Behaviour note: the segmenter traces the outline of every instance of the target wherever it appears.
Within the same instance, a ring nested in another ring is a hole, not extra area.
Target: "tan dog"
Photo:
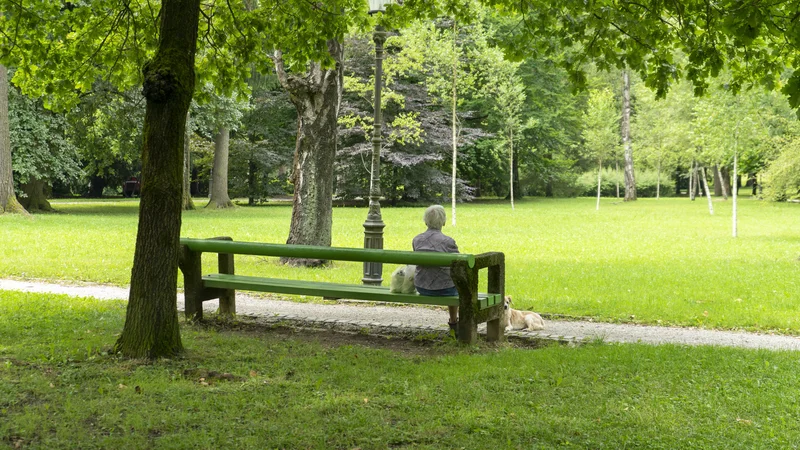
[[[535,312],[515,310],[510,307],[512,301],[511,296],[506,296],[504,305],[505,311],[504,316],[505,330],[524,329],[528,331],[544,330],[544,322],[541,316]]]

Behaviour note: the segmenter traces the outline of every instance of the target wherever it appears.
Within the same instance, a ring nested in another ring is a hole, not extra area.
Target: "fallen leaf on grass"
[[[126,389],[127,387],[127,386],[123,384],[119,384],[118,387],[118,389],[123,390],[121,389]]]
[[[256,371],[252,370],[249,371],[249,376],[252,377],[256,377],[258,375]]]

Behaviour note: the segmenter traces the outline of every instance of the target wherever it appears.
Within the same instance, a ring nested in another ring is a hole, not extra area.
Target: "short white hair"
[[[443,206],[439,205],[432,205],[425,210],[424,214],[423,219],[428,228],[440,230],[442,229],[446,222],[446,215]]]

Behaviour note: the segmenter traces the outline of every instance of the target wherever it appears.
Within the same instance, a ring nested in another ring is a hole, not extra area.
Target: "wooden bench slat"
[[[438,297],[422,296],[418,294],[403,294],[391,293],[387,287],[377,286],[339,284],[302,280],[294,280],[267,278],[239,275],[221,274],[210,274],[202,277],[205,286],[213,288],[260,291],[296,295],[306,295],[324,297],[334,297],[360,300],[428,304],[447,306],[459,306],[459,300],[458,296],[444,297]],[[499,301],[500,294],[482,294],[478,295],[479,309],[484,309],[496,305]]]
[[[420,252],[374,249],[332,247],[265,243],[260,243],[204,239],[181,238],[179,242],[193,251],[202,252],[252,255],[317,259],[347,261],[388,263],[399,264],[411,264],[427,266],[449,266],[454,261],[466,261],[469,267],[475,267],[475,256],[470,254],[456,253]]]

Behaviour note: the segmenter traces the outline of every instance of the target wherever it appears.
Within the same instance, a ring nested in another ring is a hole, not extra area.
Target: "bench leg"
[[[184,291],[185,315],[186,319],[191,321],[202,320],[203,315],[202,300],[202,295],[203,290],[202,283],[201,253],[192,251],[182,245],[179,263],[180,270],[183,272],[184,280]]]
[[[232,318],[236,316],[235,290],[231,289],[226,289],[223,294],[219,297],[219,303],[218,316],[223,317]],[[218,254],[218,265],[219,273],[226,274],[234,274],[234,254]]]

